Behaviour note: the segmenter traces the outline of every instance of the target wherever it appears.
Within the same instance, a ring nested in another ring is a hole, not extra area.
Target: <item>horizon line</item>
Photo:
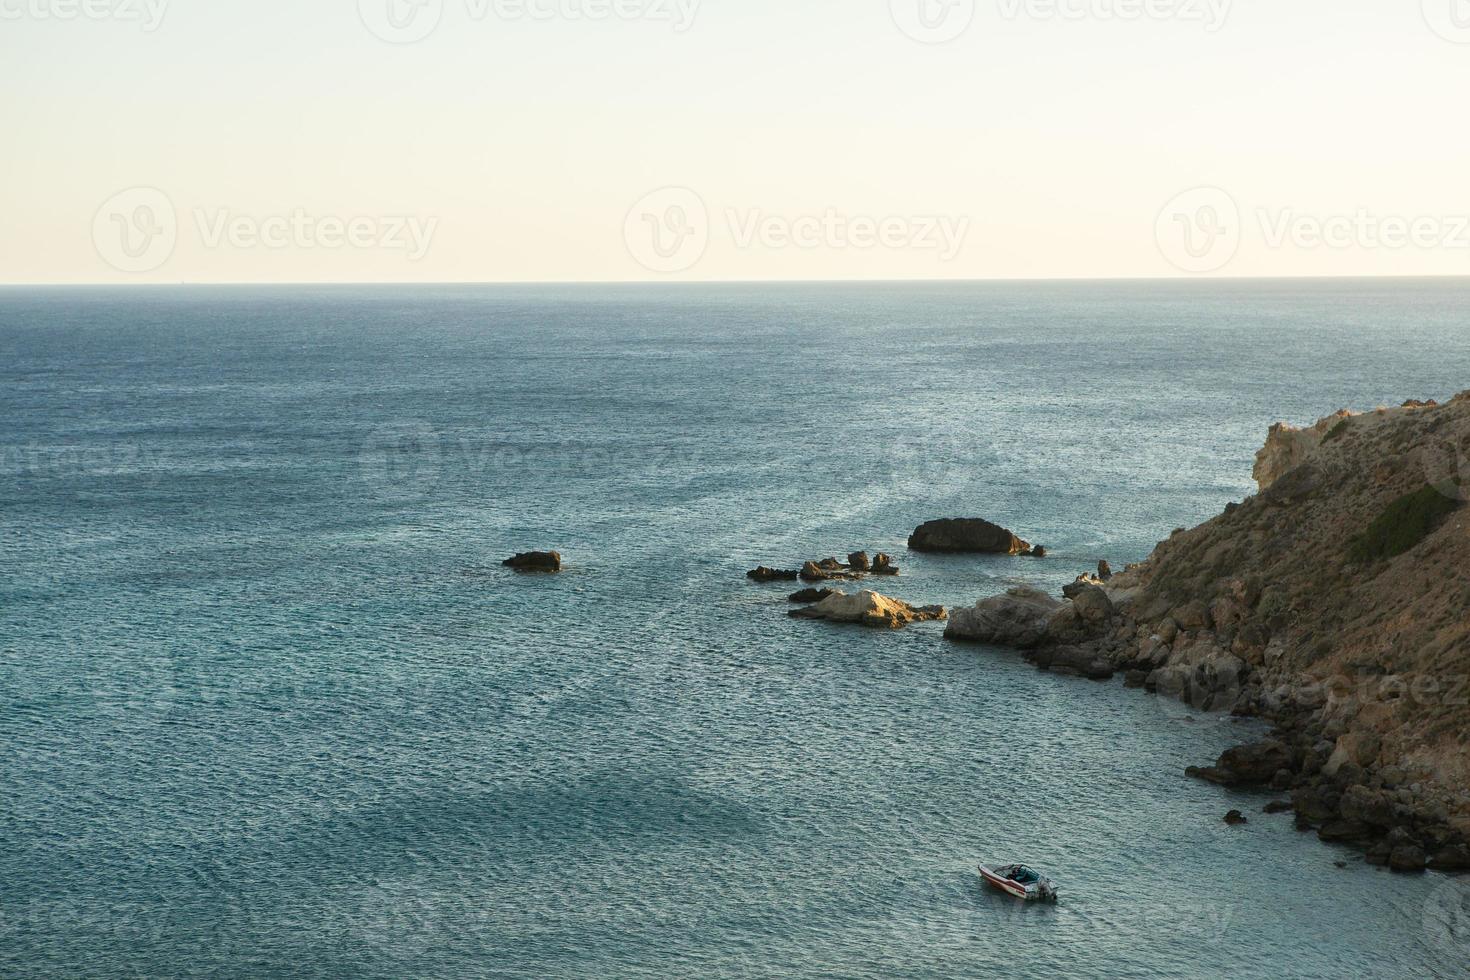
[[[254,280],[246,281],[212,280],[165,282],[86,281],[0,282],[0,289],[51,288],[149,288],[313,286],[334,287],[559,286],[707,286],[730,285],[844,285],[863,284],[886,285],[1046,283],[1170,283],[1251,282],[1432,281],[1470,280],[1469,274],[1380,275],[1346,274],[1307,276],[1121,276],[1111,277],[1055,276],[977,278],[919,278],[897,279],[872,278],[828,279],[572,279],[385,281],[379,280]]]

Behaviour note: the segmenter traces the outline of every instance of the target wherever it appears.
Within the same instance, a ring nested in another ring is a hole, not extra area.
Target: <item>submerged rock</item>
[[[1247,824],[1249,822],[1245,815],[1239,810],[1231,810],[1225,815],[1224,822],[1229,825],[1235,826]]]
[[[984,519],[974,518],[934,520],[922,525],[911,536],[908,542],[910,550],[921,552],[958,554],[968,553],[985,554],[1020,555],[1031,551],[1031,545],[1010,531]]]
[[[838,591],[811,608],[793,611],[790,615],[795,618],[813,619],[841,623],[852,623],[871,628],[898,629],[915,622],[945,620],[947,613],[943,606],[934,606],[917,608],[901,600],[890,598],[871,591],[863,591],[852,597]]]
[[[1055,673],[1082,677],[1093,680],[1110,680],[1115,674],[1115,668],[1107,658],[1086,647],[1069,645],[1043,648],[1029,655],[1028,659],[1043,669]]]
[[[530,572],[555,573],[562,571],[562,557],[557,551],[548,552],[532,552],[519,554],[502,562],[503,566],[517,571]]]

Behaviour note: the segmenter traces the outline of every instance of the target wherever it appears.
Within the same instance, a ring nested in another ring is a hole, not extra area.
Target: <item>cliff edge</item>
[[[1227,785],[1291,790],[1300,827],[1367,850],[1371,861],[1404,870],[1470,870],[1470,509],[1470,391],[1443,405],[1412,402],[1399,409],[1331,416],[1307,430],[1274,427],[1255,469],[1263,491],[1197,528],[1175,532],[1148,559],[1105,582],[1085,585],[1044,624],[1016,644],[1044,666],[1063,650],[1069,663],[1094,655],[1128,675],[1128,682],[1205,710],[1265,717],[1277,725],[1269,741],[1228,751],[1215,765],[1191,773]],[[1017,597],[1008,595],[976,607],[991,634],[973,633],[968,637],[1007,643]],[[963,612],[956,618],[962,631],[977,617]]]

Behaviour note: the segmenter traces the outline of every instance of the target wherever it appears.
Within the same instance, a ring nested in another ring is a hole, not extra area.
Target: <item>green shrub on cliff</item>
[[[1393,502],[1363,533],[1349,543],[1349,557],[1356,562],[1367,562],[1395,557],[1411,549],[1431,533],[1443,518],[1458,506],[1459,500],[1434,486],[1427,486]]]
[[[1348,430],[1350,419],[1344,418],[1339,422],[1326,434],[1322,440],[1323,445],[1328,443],[1346,434]]]

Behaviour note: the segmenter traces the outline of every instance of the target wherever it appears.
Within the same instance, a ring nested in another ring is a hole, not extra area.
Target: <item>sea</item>
[[[1184,776],[1261,729],[1106,683],[1041,673],[1009,651],[946,642],[938,622],[883,632],[789,619],[791,584],[755,585],[745,571],[862,551],[890,553],[903,572],[880,589],[912,603],[961,607],[1020,583],[1056,590],[1105,558],[1118,569],[1254,491],[1251,465],[1271,423],[1452,395],[1470,386],[1470,280],[0,288],[0,977],[478,978],[765,977],[1462,977],[1470,973],[1470,879],[1389,874],[1261,809],[1273,797],[1226,790]],[[920,522],[985,516],[1050,549],[1045,559],[909,554],[905,539]],[[977,864],[1020,861],[1060,883],[1057,905],[1022,905],[981,885]],[[515,575],[500,562],[534,548],[563,553],[562,575]]]

